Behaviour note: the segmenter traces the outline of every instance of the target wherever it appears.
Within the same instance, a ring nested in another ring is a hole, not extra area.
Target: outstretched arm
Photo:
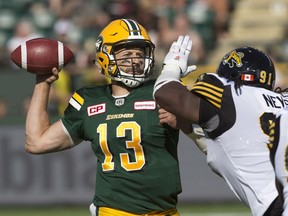
[[[69,136],[65,134],[64,129],[60,120],[51,125],[47,109],[51,84],[58,79],[58,75],[59,71],[55,68],[52,69],[53,75],[36,75],[36,82],[30,105],[27,113],[26,122],[26,137],[25,150],[30,153],[35,154],[39,154],[60,151],[71,147],[72,143],[70,140]]]
[[[192,42],[188,36],[179,36],[178,40],[172,44],[170,50],[166,56],[164,60],[162,73],[160,75],[157,79],[154,88],[154,97],[157,102],[161,107],[175,115],[191,123],[198,123],[199,117],[200,98],[194,94],[190,92],[187,88],[180,83],[180,78],[185,76],[191,72],[196,69],[196,66],[187,66],[188,57],[190,53],[192,46]]]
[[[165,109],[178,117],[187,121],[192,124],[192,123],[196,123],[197,124],[199,120],[200,98],[194,94],[192,93],[184,86],[179,82],[171,81],[172,82],[168,82],[156,91],[154,95],[155,99],[159,105]]]

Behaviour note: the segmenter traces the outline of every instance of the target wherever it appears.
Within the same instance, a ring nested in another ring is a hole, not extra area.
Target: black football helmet
[[[229,80],[235,81],[236,86],[249,85],[264,88],[270,90],[272,90],[274,86],[276,77],[274,65],[272,61],[269,56],[264,53],[264,52],[252,47],[245,46],[233,50],[227,53],[222,60],[219,65],[216,72],[219,76],[224,77]]]

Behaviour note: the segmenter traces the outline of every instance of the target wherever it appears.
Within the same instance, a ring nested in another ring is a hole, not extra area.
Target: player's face
[[[120,49],[115,51],[116,62],[118,67],[124,72],[128,74],[139,75],[143,74],[144,70],[144,48],[134,47],[129,47],[129,49],[125,48]]]

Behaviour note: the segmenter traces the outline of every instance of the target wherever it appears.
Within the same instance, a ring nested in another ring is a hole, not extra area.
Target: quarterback
[[[27,151],[33,154],[39,154],[59,151],[71,148],[85,140],[91,142],[91,147],[97,158],[96,185],[93,203],[90,207],[92,215],[107,216],[115,215],[122,216],[155,215],[178,216],[179,214],[176,208],[178,194],[182,191],[181,186],[179,166],[177,155],[177,145],[180,131],[169,126],[159,124],[158,109],[152,93],[155,81],[150,79],[154,64],[154,46],[146,31],[138,22],[128,19],[119,19],[111,22],[101,32],[96,42],[96,58],[95,63],[101,72],[111,79],[111,84],[103,86],[86,86],[78,90],[73,94],[65,111],[63,118],[51,125],[47,111],[48,97],[51,83],[57,80],[59,72],[55,67],[51,76],[37,75],[32,101],[27,115],[26,126],[26,142],[25,147]]]
[[[275,183],[275,174],[269,156],[269,150],[267,145],[269,141],[269,126],[275,112],[287,107],[287,99],[280,94],[273,91],[275,79],[275,71],[273,62],[265,53],[252,47],[241,47],[230,51],[223,57],[215,73],[208,73],[200,75],[197,81],[190,91],[179,82],[180,78],[188,74],[191,70],[187,70],[187,56],[192,46],[192,41],[187,37],[179,37],[177,41],[172,44],[170,51],[165,57],[163,69],[155,84],[154,93],[155,98],[162,108],[191,123],[201,125],[207,137],[205,141],[207,150],[207,161],[212,170],[224,179],[236,196],[251,209],[253,216],[283,215],[282,200],[279,198]]]

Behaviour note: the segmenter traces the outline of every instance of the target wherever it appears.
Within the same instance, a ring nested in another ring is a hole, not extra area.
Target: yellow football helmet
[[[99,36],[95,44],[96,46],[96,58],[95,63],[99,68],[103,74],[113,80],[122,82],[124,84],[129,87],[137,87],[142,83],[148,80],[153,71],[154,67],[154,50],[155,46],[152,42],[146,30],[140,24],[133,20],[129,19],[119,19],[113,21],[105,27]],[[117,66],[117,62],[115,56],[115,47],[119,47],[119,46],[124,47],[126,46],[130,47],[132,46],[144,48],[144,69],[143,74],[139,75],[126,73]]]

